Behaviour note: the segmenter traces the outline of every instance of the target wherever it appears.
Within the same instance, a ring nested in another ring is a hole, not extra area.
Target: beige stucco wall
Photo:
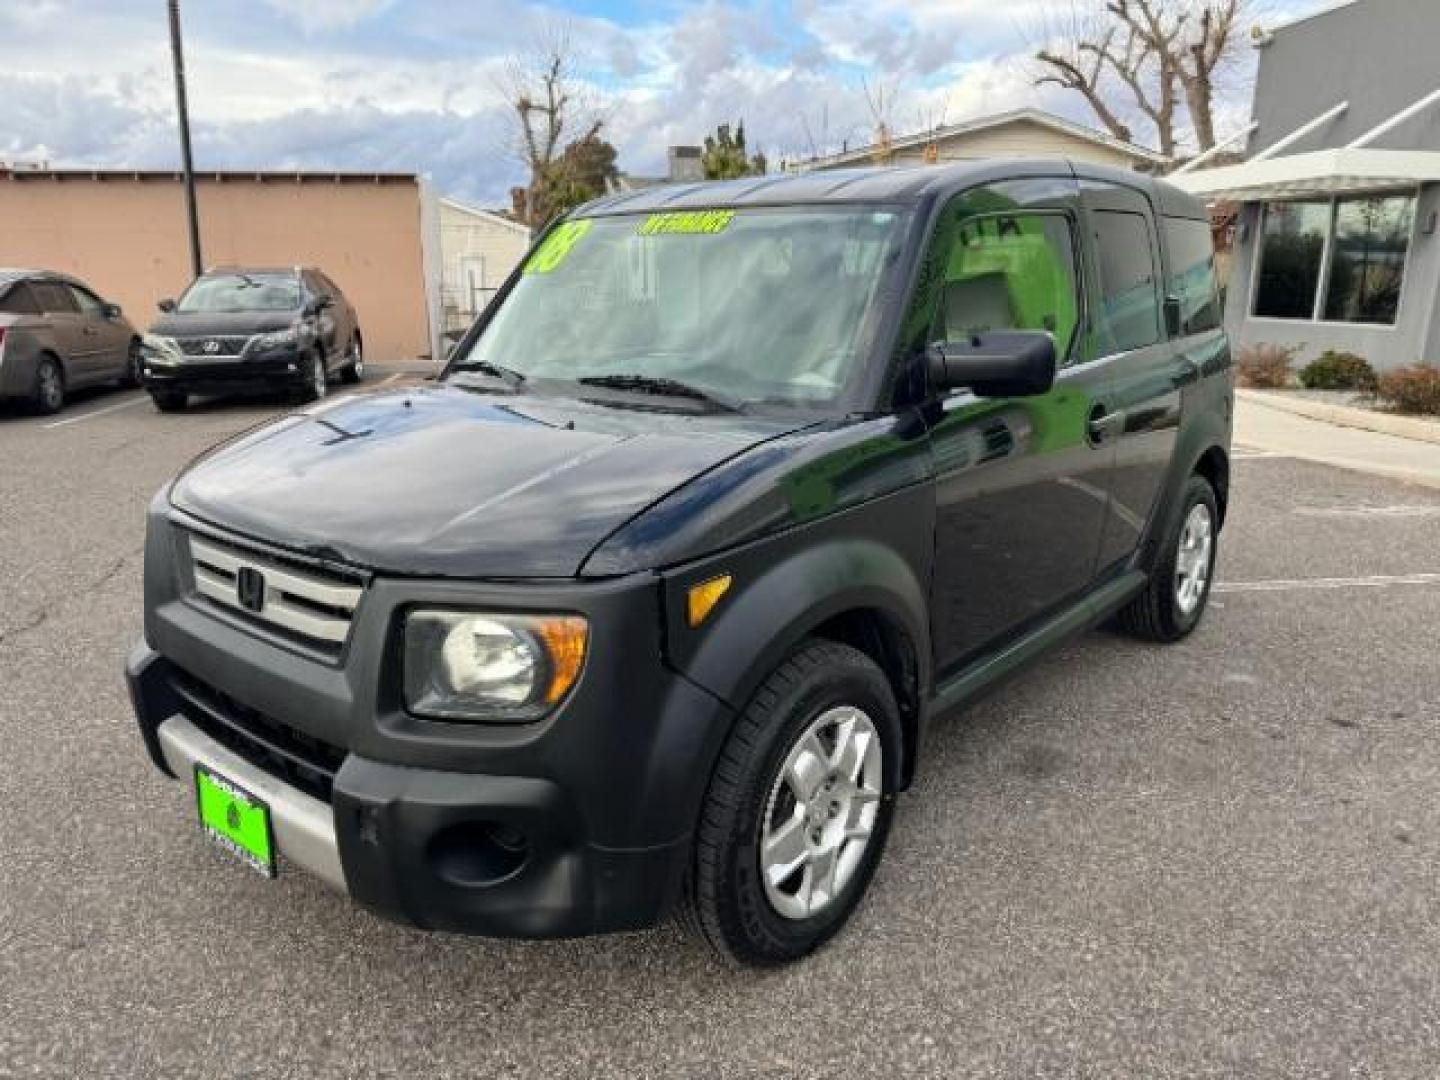
[[[1026,157],[1057,157],[1133,169],[1137,161],[1122,151],[1042,125],[1022,120],[1017,121],[966,134],[961,134],[940,141],[938,148],[940,161],[985,158]],[[918,165],[924,162],[923,147],[914,147],[896,153],[897,164]]]
[[[205,265],[240,264],[272,266],[315,265],[324,270],[345,292],[358,311],[369,360],[384,362],[430,354],[422,259],[419,187],[410,179],[363,180],[226,178],[218,181],[211,177],[197,182]],[[144,329],[156,316],[156,300],[177,295],[191,279],[182,185],[169,177],[137,179],[116,175],[100,179],[38,175],[18,178],[0,174],[0,266],[36,267],[71,273],[86,281],[107,298],[121,304],[134,323]]]
[[[506,279],[528,249],[530,241],[528,232],[492,218],[474,213],[442,200],[439,205],[441,244],[443,259],[443,290],[445,322],[449,329],[467,325]],[[473,295],[467,270],[474,272],[476,290]]]

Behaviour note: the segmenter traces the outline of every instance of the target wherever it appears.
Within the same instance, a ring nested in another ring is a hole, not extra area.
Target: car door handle
[[[1173,381],[1175,386],[1179,388],[1193,384],[1199,381],[1201,372],[1199,362],[1189,356],[1181,356],[1177,372]]]
[[[1097,446],[1103,443],[1119,430],[1125,416],[1124,411],[1106,412],[1105,404],[1097,403],[1091,409],[1087,418],[1087,438],[1090,443]]]

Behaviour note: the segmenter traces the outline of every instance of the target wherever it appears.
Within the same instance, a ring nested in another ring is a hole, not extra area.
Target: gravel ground
[[[1214,605],[1197,635],[1178,649],[1141,646],[1102,630],[1080,639],[937,730],[872,891],[851,927],[812,961],[766,976],[727,972],[674,930],[562,943],[495,942],[413,932],[377,921],[298,873],[267,884],[207,847],[196,834],[189,793],[148,767],[129,717],[120,666],[139,630],[141,510],[155,489],[196,451],[275,412],[265,403],[214,406],[163,417],[129,394],[89,397],[56,421],[0,415],[0,1025],[0,1076],[757,1077],[888,1076],[1164,1077],[1435,1076],[1440,1067],[1440,924],[1435,904],[1440,784],[1440,493],[1274,456],[1240,455]]]

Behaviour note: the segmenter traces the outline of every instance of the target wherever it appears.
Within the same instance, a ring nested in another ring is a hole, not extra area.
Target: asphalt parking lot
[[[420,934],[377,921],[298,873],[265,883],[201,842],[188,791],[152,770],[133,731],[120,666],[140,627],[141,511],[156,488],[196,452],[280,409],[274,402],[219,403],[163,417],[134,393],[87,396],[58,418],[0,417],[0,1076],[269,1076],[800,1077],[922,1075],[1152,1077],[1435,1076],[1440,1069],[1440,825],[1440,491],[1242,450],[1212,610],[1189,643],[1165,650],[1095,631],[937,730],[870,896],[849,930],[811,962],[765,976],[727,972],[675,930],[556,944],[499,942]]]

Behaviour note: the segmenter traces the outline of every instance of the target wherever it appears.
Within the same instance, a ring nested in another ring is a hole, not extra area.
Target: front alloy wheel
[[[738,965],[776,965],[807,955],[837,933],[862,898],[882,854],[893,816],[896,773],[902,738],[898,708],[888,678],[870,657],[847,645],[819,640],[804,643],[770,674],[736,722],[720,756],[704,800],[691,864],[678,914],[681,922],[724,958]]]
[[[807,919],[822,914],[843,892],[862,861],[871,840],[883,790],[881,743],[873,722],[863,711],[847,705],[823,712],[792,748],[776,779],[767,803],[760,839],[761,870],[767,897],[779,915],[791,919]]]

